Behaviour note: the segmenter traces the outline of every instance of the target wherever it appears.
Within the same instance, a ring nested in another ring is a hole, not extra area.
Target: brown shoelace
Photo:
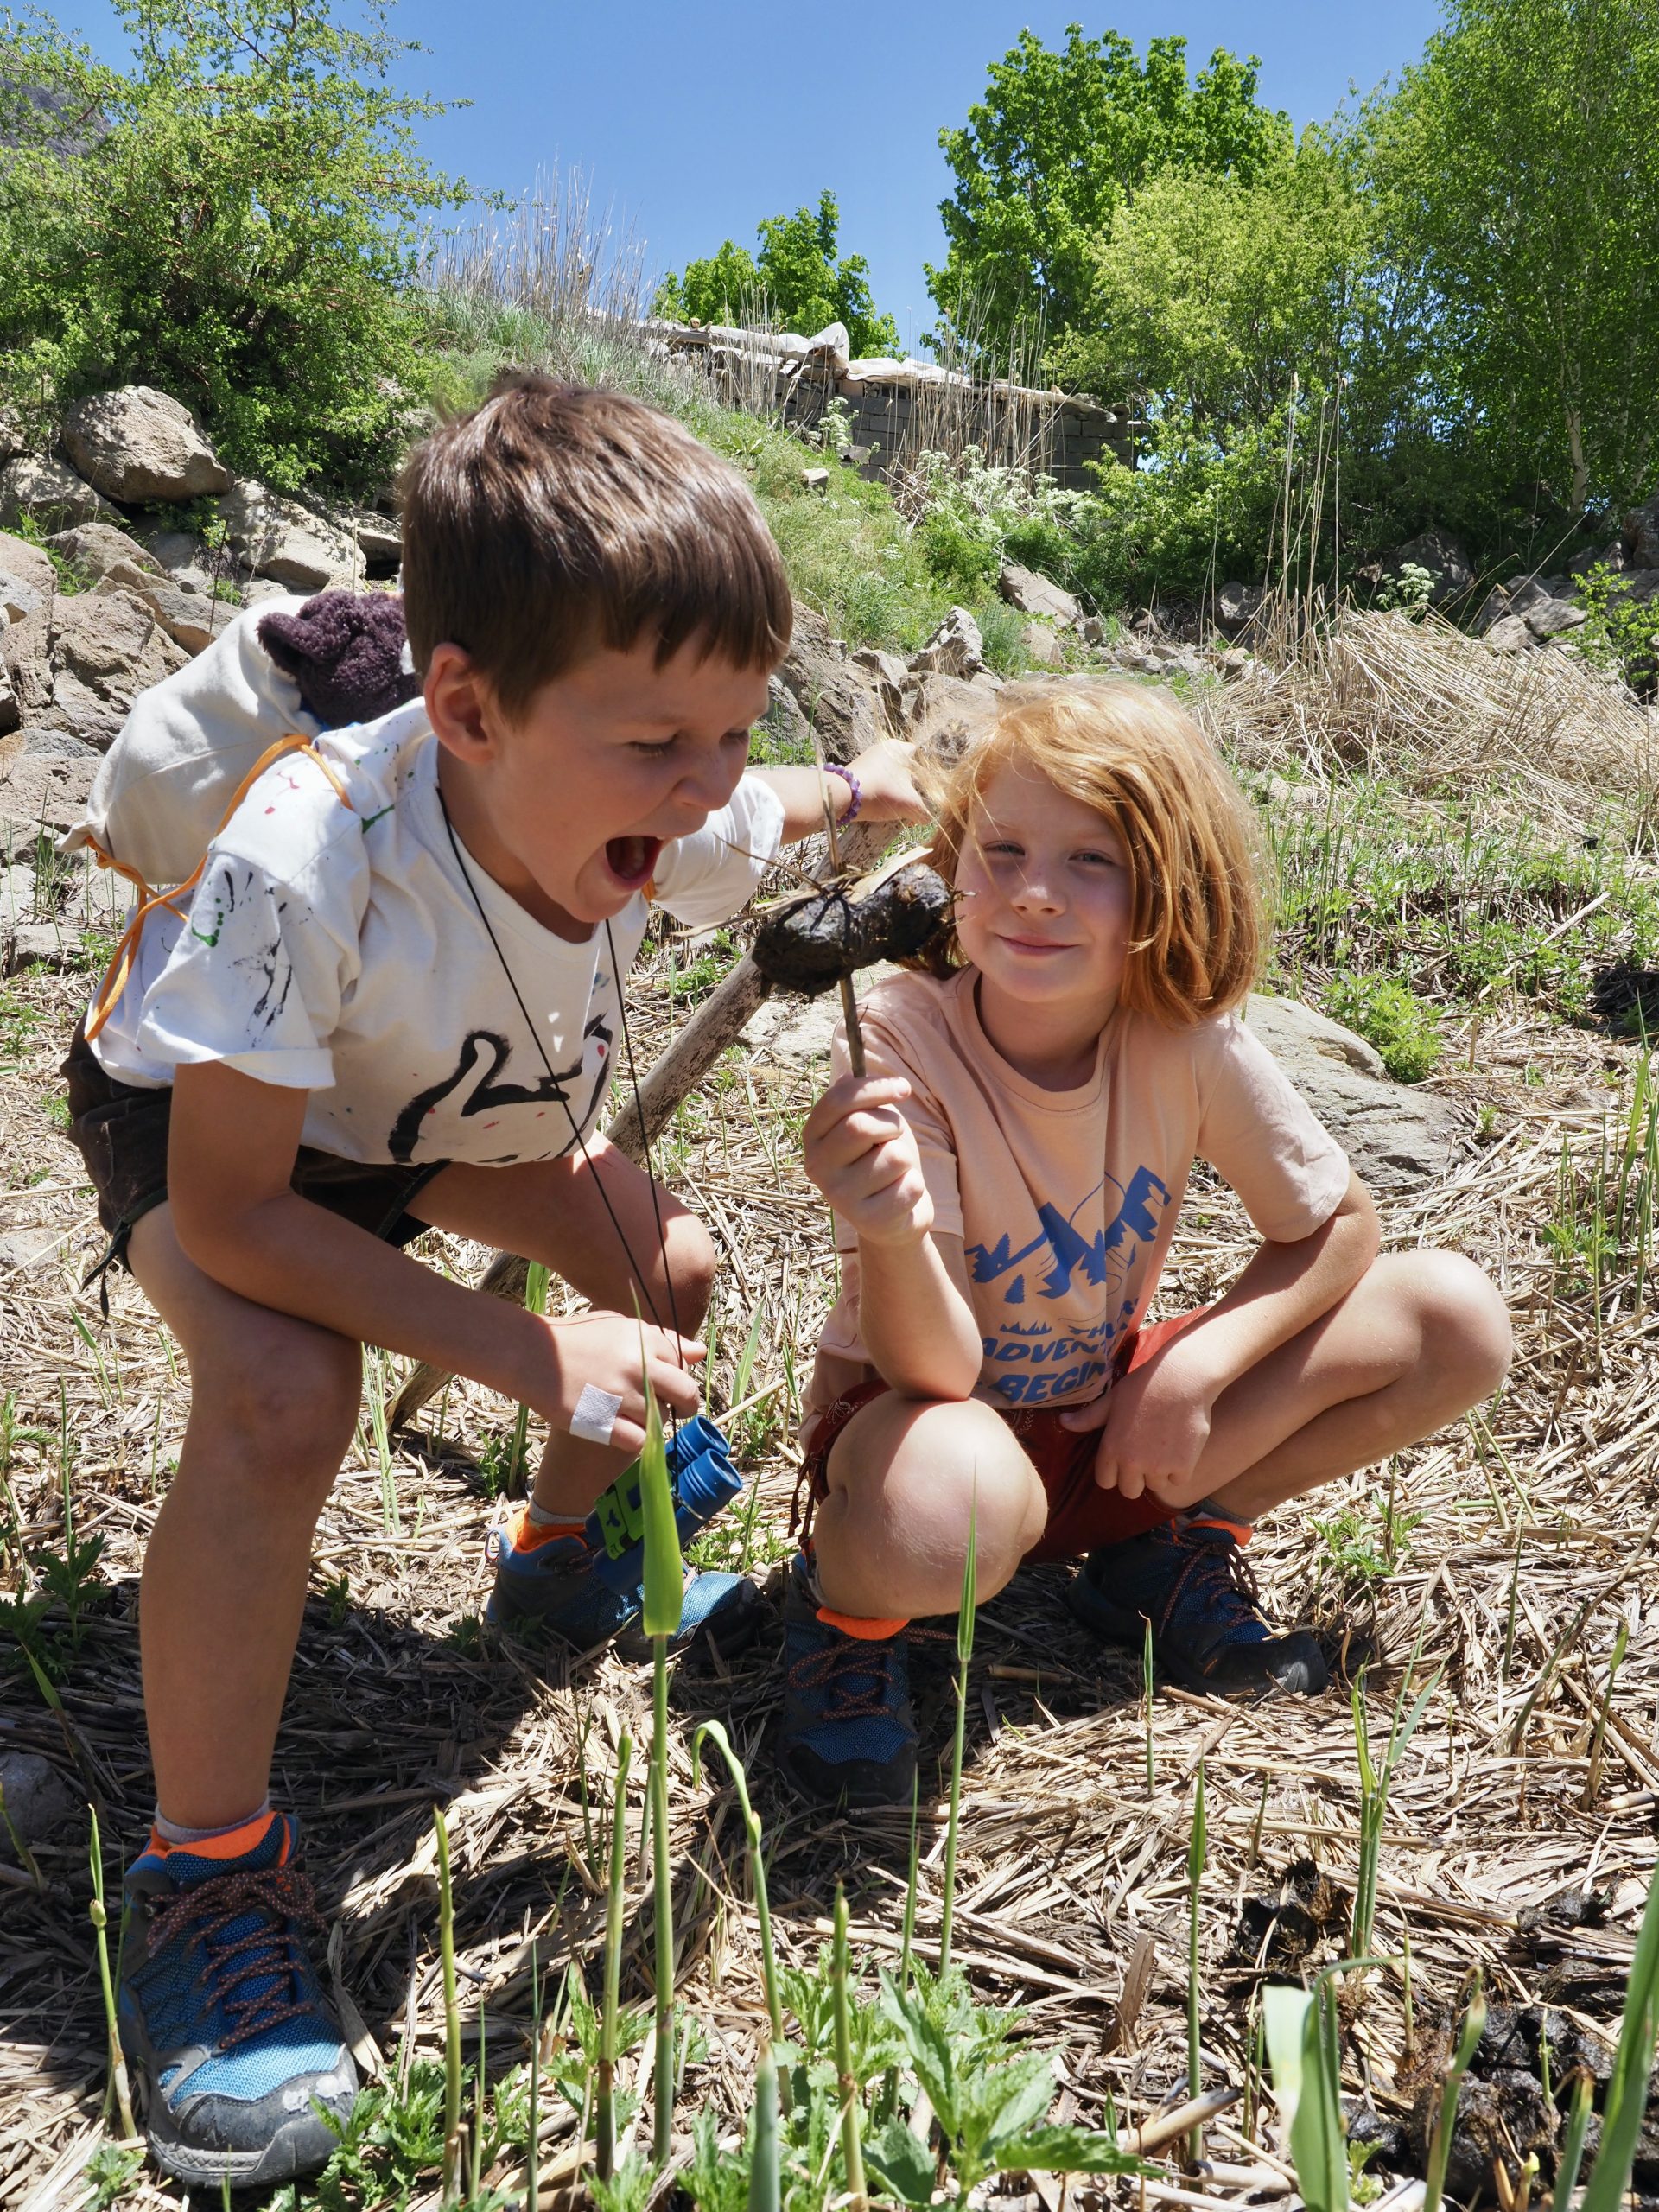
[[[325,1929],[308,1879],[290,1867],[230,1872],[184,1889],[154,1911],[149,1925],[151,1955],[181,1935],[199,1941],[205,1956],[200,1978],[235,2024],[220,2042],[227,2049],[310,2011],[310,1999],[295,1993],[310,1976],[303,1939],[295,1927],[319,1935]],[[261,1924],[227,1942],[221,1940],[235,1921],[251,1913],[260,1916]]]

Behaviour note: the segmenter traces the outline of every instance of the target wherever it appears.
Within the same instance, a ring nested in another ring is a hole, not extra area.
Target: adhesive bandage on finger
[[[571,1436],[601,1445],[610,1444],[621,1402],[620,1396],[586,1383],[580,1394],[569,1426]]]

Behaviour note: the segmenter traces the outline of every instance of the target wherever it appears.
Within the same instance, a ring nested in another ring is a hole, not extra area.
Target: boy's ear
[[[423,689],[429,719],[438,741],[461,760],[476,764],[493,756],[499,716],[488,678],[460,645],[444,641],[432,649]]]

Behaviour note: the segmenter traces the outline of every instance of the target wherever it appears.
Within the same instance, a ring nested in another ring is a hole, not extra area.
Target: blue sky
[[[429,49],[408,63],[410,86],[474,105],[424,125],[423,143],[433,162],[481,188],[519,192],[548,166],[582,168],[598,199],[631,223],[657,270],[712,251],[728,235],[753,246],[758,219],[815,201],[828,185],[842,207],[842,250],[866,255],[878,304],[893,313],[909,346],[930,324],[923,265],[943,257],[938,206],[951,182],[937,141],[940,128],[959,124],[984,87],[987,67],[1028,27],[1052,46],[1078,16],[1091,35],[1113,27],[1141,46],[1154,35],[1185,35],[1195,67],[1218,45],[1262,57],[1261,94],[1300,124],[1326,118],[1354,86],[1365,92],[1416,57],[1441,16],[1438,0],[1397,0],[1378,10],[1317,1],[1118,0],[1099,15],[1072,0],[916,0],[817,10],[777,0],[397,0],[391,27]],[[52,11],[64,29],[114,60],[123,47],[108,0],[67,0]]]

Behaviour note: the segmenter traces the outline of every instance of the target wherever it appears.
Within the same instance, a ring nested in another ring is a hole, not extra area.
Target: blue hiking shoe
[[[298,1830],[290,1817],[276,1812],[204,1852],[152,1841],[126,1873],[118,2012],[120,2041],[146,2100],[149,2145],[161,2171],[189,2184],[245,2188],[313,2175],[327,2164],[339,2140],[321,2113],[345,2127],[358,2091],[356,2069],[309,1960],[306,1936],[322,1930],[308,1882],[292,1866]],[[221,1849],[248,1840],[234,1856]]]
[[[785,1688],[778,1756],[784,1770],[804,1795],[820,1802],[857,1808],[910,1802],[916,1779],[918,1738],[910,1698],[906,1629],[884,1637],[854,1636],[835,1624],[813,1593],[807,1559],[798,1552],[787,1572],[783,1611]]]
[[[1261,1611],[1255,1580],[1230,1529],[1211,1523],[1172,1522],[1124,1541],[1092,1550],[1067,1590],[1071,1611],[1104,1642],[1141,1650],[1147,1620],[1151,1622],[1154,1659],[1160,1669],[1187,1688],[1226,1696],[1281,1692],[1315,1694],[1327,1687],[1327,1668],[1315,1637],[1305,1629],[1277,1633]]]
[[[523,1508],[509,1525],[491,1531],[487,1544],[495,1580],[485,1618],[496,1625],[517,1623],[550,1630],[582,1652],[610,1642],[626,1658],[649,1658],[652,1648],[639,1624],[644,1599],[643,1579],[620,1588],[601,1573],[606,1556],[579,1533],[534,1539]],[[759,1593],[747,1576],[689,1569],[678,1633],[669,1641],[671,1652],[683,1652],[701,1636],[711,1635],[723,1655],[737,1651],[753,1639],[761,1614]]]

